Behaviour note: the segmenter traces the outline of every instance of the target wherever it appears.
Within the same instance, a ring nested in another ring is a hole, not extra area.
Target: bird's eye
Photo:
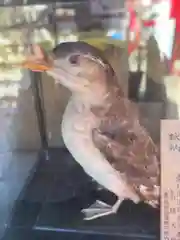
[[[74,65],[78,64],[79,60],[79,55],[78,54],[70,56],[69,61],[70,63]]]

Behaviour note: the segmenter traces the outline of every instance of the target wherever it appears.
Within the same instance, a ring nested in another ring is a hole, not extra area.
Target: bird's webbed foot
[[[111,214],[115,214],[118,211],[119,207],[124,199],[118,199],[116,203],[112,206],[107,204],[103,202],[98,200],[94,203],[88,208],[87,209],[83,209],[82,212],[85,215],[84,220],[91,220],[96,219],[100,217],[106,216]]]

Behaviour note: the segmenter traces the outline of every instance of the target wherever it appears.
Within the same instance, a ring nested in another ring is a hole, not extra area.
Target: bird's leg
[[[120,206],[124,199],[125,198],[119,198],[113,206],[107,204],[103,202],[98,200],[88,208],[87,209],[83,209],[82,212],[83,212],[85,216],[84,220],[92,220],[101,217],[106,216],[108,215],[117,213],[118,210]]]

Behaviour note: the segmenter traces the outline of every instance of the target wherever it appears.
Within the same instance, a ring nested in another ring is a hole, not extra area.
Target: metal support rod
[[[48,143],[47,139],[46,128],[45,118],[43,102],[42,89],[41,78],[41,74],[36,72],[37,73],[31,72],[30,71],[31,76],[31,80],[33,95],[34,97],[35,107],[37,118],[39,131],[41,140],[41,144],[44,151],[47,151],[48,147]]]

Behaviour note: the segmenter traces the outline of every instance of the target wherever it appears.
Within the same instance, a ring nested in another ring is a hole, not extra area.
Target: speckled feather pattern
[[[160,185],[160,162],[159,149],[153,142],[148,132],[140,124],[138,110],[136,105],[127,99],[123,97],[118,93],[119,89],[113,88],[113,90],[109,94],[106,106],[107,106],[109,101],[109,107],[101,108],[92,107],[92,112],[100,118],[99,127],[93,130],[93,141],[97,148],[105,155],[107,160],[112,164],[114,168],[124,174],[124,180],[130,184],[140,196],[141,200],[148,201],[156,201],[159,205],[159,192],[156,192]]]

